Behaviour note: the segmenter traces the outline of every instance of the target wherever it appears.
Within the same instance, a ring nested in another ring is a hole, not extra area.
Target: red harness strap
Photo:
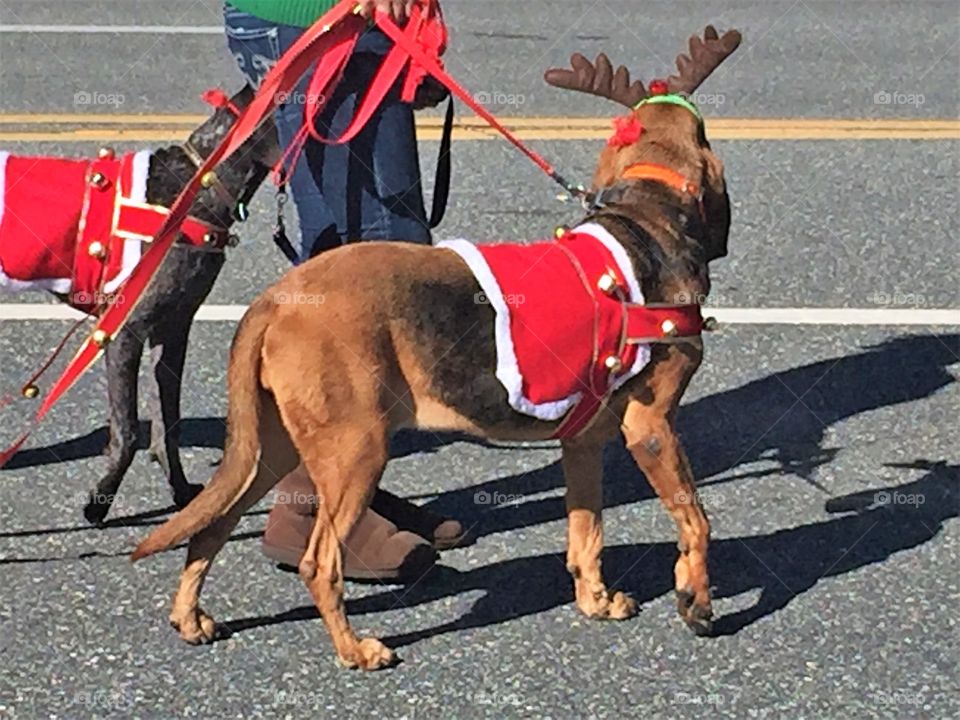
[[[119,237],[139,240],[146,243],[152,242],[157,232],[170,213],[169,209],[163,206],[120,203],[116,234]],[[185,219],[180,229],[180,242],[196,247],[205,247],[221,251],[229,242],[229,232],[191,216]]]
[[[671,305],[640,305],[623,302],[623,332],[621,338],[621,349],[629,345],[663,343],[700,335],[705,327],[699,304]],[[622,354],[598,359],[597,377],[602,379],[604,370],[609,372],[610,382],[598,392],[596,384],[566,417],[553,437],[562,439],[574,437],[585,430],[597,416],[610,392],[618,369],[624,366]],[[682,174],[668,167],[651,163],[637,163],[627,167],[621,176],[622,180],[650,180],[662,183],[682,194],[688,195],[697,200],[701,216],[704,216],[701,187]],[[611,277],[602,281],[603,270],[589,258],[578,258],[582,264],[591,269],[594,282],[603,282],[609,293],[620,293],[622,279]]]
[[[102,300],[103,285],[107,279],[108,268],[116,267],[117,258],[123,253],[122,241],[112,235],[113,218],[117,200],[123,191],[121,187],[125,175],[130,176],[128,167],[133,160],[130,155],[120,161],[108,156],[93,161],[88,169],[83,208],[76,239],[77,244],[72,272],[71,305],[90,313],[94,312]]]
[[[98,314],[112,290],[107,283],[128,263],[126,242],[149,243],[170,212],[167,208],[142,202],[131,197],[134,180],[136,155],[130,152],[117,160],[111,152],[104,151],[89,166],[81,216],[77,232],[73,266],[70,304],[89,314]],[[181,228],[182,240],[192,245],[223,248],[229,236],[223,229],[214,227],[191,216],[187,218]],[[133,258],[134,263],[140,254],[138,249]]]
[[[609,311],[610,300],[619,301],[618,313],[621,330],[614,349],[598,334],[595,340],[595,361],[589,385],[584,387],[580,401],[565,417],[552,437],[560,439],[570,439],[584,432],[597,417],[619,378],[627,372],[632,345],[662,343],[701,335],[704,324],[699,304],[675,305],[649,305],[626,302],[625,279],[609,266],[603,254],[590,245],[569,246],[568,256],[580,273],[585,287],[594,299],[598,314],[602,305]],[[566,232],[559,236],[558,241],[563,245]]]

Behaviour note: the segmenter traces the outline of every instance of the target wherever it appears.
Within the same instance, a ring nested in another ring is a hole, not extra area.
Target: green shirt
[[[311,25],[323,14],[337,4],[338,0],[228,0],[230,4],[237,9],[271,22],[279,24],[301,27],[307,27]]]

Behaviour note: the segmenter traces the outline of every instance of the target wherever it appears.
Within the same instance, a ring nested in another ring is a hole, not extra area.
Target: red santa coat
[[[585,397],[602,398],[639,373],[650,360],[650,347],[646,344],[625,344],[623,300],[642,305],[643,295],[626,251],[608,231],[598,224],[585,224],[573,229],[558,240],[525,245],[503,244],[477,246],[460,239],[439,244],[457,253],[467,263],[483,290],[477,302],[489,302],[496,312],[497,377],[507,391],[510,404],[516,411],[547,421],[559,420]],[[595,290],[598,277],[609,273],[627,296],[619,298]]]
[[[146,206],[146,188],[151,153],[144,151],[118,158],[109,157],[87,160],[16,156],[0,151],[0,289],[16,291],[46,290],[69,295],[71,304],[85,310],[93,309],[124,282],[140,260],[142,242],[150,237],[125,231],[120,212]]]

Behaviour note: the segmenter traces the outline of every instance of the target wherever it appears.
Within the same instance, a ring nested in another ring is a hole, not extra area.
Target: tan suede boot
[[[399,531],[395,525],[371,510],[367,510],[357,522],[343,545],[344,578],[354,580],[405,581],[418,579],[436,562],[437,553],[426,540],[411,532]],[[298,566],[312,531],[316,509],[318,504],[313,484],[301,466],[283,479],[277,486],[277,500],[269,516],[262,543],[262,550],[267,557],[287,567],[294,568]]]
[[[434,549],[445,550],[468,545],[472,541],[459,521],[442,517],[422,507],[379,488],[370,507],[404,530],[412,532],[432,542]]]

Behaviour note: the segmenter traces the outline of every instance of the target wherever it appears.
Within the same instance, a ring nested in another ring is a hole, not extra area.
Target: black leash
[[[287,237],[284,214],[284,207],[287,201],[286,181],[279,185],[276,195],[277,210],[276,219],[276,223],[273,235],[273,241],[290,263],[295,265],[299,263],[299,254]]]
[[[448,100],[441,139],[436,170],[434,188],[431,211],[428,225],[430,229],[434,229],[442,222],[448,203],[451,179],[451,159],[452,133],[454,118],[454,101],[452,95]]]

